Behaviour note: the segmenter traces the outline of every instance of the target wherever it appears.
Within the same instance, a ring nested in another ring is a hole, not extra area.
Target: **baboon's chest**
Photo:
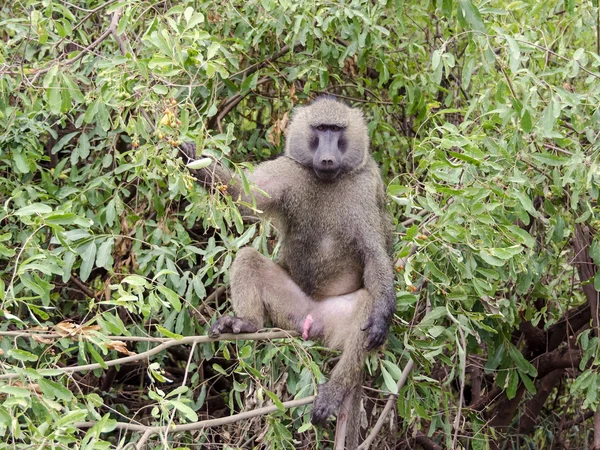
[[[281,240],[281,256],[282,262],[292,277],[308,295],[349,270],[363,273],[354,241],[356,227],[355,218],[349,205],[333,193],[329,197],[320,193],[308,192],[293,199],[280,222]]]

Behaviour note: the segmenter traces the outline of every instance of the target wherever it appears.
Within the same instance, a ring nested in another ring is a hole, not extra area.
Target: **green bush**
[[[600,281],[595,264],[600,264],[599,218],[600,76],[598,1],[385,1],[164,1],[28,0],[0,5],[0,367],[0,448],[132,448],[136,444],[157,448],[331,448],[334,430],[310,426],[310,406],[286,410],[280,402],[308,397],[327,376],[334,353],[314,343],[294,339],[174,345],[145,359],[108,367],[108,362],[157,347],[153,339],[205,335],[211,320],[229,309],[223,290],[236,250],[250,244],[268,255],[277,253],[275,229],[242,217],[230,197],[202,189],[183,166],[176,147],[179,142],[194,141],[200,152],[238,170],[281,153],[285,128],[291,109],[325,91],[365,110],[374,156],[384,171],[396,235],[398,310],[387,346],[368,358],[363,424],[369,430],[380,415],[389,392],[399,393],[393,414],[374,442],[393,448],[559,448],[588,448],[594,438],[591,416],[600,406],[600,389],[597,297]],[[249,411],[270,404],[278,405],[278,412],[219,427],[149,436],[116,428],[126,423],[167,426]],[[416,364],[408,382],[397,392],[397,382],[410,357]],[[64,369],[97,363],[92,371]]]

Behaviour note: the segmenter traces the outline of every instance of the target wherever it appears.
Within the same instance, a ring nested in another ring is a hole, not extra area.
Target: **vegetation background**
[[[326,92],[366,111],[374,156],[383,170],[396,234],[398,310],[387,346],[368,357],[362,415],[363,434],[370,432],[390,397],[392,410],[374,439],[373,448],[600,449],[600,342],[598,338],[599,241],[600,23],[598,0],[488,0],[220,1],[14,0],[0,5],[0,449],[202,448],[332,449],[334,427],[315,428],[309,423],[310,405],[288,409],[281,402],[309,397],[332,369],[335,352],[294,338],[215,342],[201,341],[214,317],[229,310],[224,292],[232,259],[239,248],[250,244],[269,255],[277,252],[276,235],[270,226],[241,217],[230,197],[199,188],[177,155],[177,142],[194,141],[204,156],[214,157],[237,170],[280,154],[291,108]],[[275,404],[274,413],[202,429],[195,422],[251,410]],[[154,435],[145,427],[190,423],[192,431],[164,428]],[[407,383],[397,383],[410,359],[415,364]]]

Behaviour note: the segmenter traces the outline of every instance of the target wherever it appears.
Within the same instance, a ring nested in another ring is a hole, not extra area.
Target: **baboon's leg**
[[[314,321],[316,303],[300,289],[283,268],[251,247],[246,247],[239,251],[232,265],[231,274],[231,298],[233,310],[236,317],[226,316],[220,318],[211,329],[211,334],[252,332],[264,327],[265,321],[268,315],[275,326],[285,329],[293,329],[303,333],[304,337],[316,336],[316,332],[322,328],[322,324],[318,317]]]
[[[275,326],[298,331],[306,338],[322,338],[327,346],[342,349],[342,354],[330,377],[330,381],[320,386],[313,408],[312,419],[315,423],[325,422],[329,416],[337,413],[346,395],[360,388],[364,363],[367,333],[360,329],[369,314],[368,307],[372,304],[368,290],[362,289],[352,293],[314,301],[301,290],[284,269],[252,248],[243,248],[238,254],[233,264],[231,274],[231,297],[233,309],[237,317],[223,316],[211,327],[211,334],[253,332],[264,326],[267,314]],[[354,413],[349,425],[353,427],[356,423]]]
[[[330,331],[328,334],[326,326],[325,341],[327,345],[342,348],[342,356],[332,372],[329,382],[319,387],[319,393],[313,406],[312,419],[314,423],[324,423],[329,416],[337,413],[346,395],[360,388],[366,352],[366,345],[367,333],[361,330],[361,320],[366,320],[369,314],[368,307],[371,303],[370,294],[364,288],[354,293],[325,300],[323,315],[332,318],[327,322]],[[336,309],[343,306],[343,302],[347,301],[349,297],[352,304],[352,317],[344,322],[333,320],[333,315]]]

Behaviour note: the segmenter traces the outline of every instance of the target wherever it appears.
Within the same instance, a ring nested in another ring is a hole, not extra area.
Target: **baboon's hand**
[[[217,337],[223,333],[232,333],[236,334],[243,333],[252,333],[257,331],[257,327],[249,320],[237,317],[227,316],[222,316],[214,323],[210,330],[210,337]]]
[[[311,420],[313,424],[324,424],[330,416],[337,414],[342,403],[344,395],[343,391],[330,384],[332,383],[328,383],[319,385],[318,393],[313,405],[311,416]]]
[[[184,161],[187,165],[188,162],[197,158],[196,153],[196,146],[194,143],[186,142],[181,142],[183,143],[179,144],[179,148],[180,152],[184,155]]]
[[[387,337],[390,321],[380,315],[373,314],[369,318],[366,323],[361,329],[363,331],[368,331],[368,338],[365,346],[367,351],[369,351],[379,347],[385,343]]]

